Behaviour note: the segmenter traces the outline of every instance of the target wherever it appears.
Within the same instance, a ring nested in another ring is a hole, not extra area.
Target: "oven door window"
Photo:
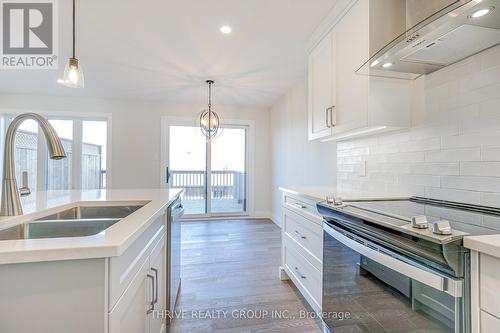
[[[337,240],[325,231],[324,236],[323,281],[323,319],[329,330],[335,333],[348,332],[399,332],[403,333],[412,332],[455,332],[456,314],[460,299],[411,279],[402,272],[397,272],[378,263],[360,254]]]

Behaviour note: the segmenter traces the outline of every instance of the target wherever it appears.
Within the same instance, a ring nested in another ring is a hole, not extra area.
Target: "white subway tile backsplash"
[[[403,153],[388,154],[387,157],[387,161],[392,163],[409,162],[409,163],[424,162],[424,152],[405,152]]]
[[[500,162],[487,162],[481,161],[483,162],[462,162],[460,165],[460,174],[467,176],[479,176],[496,177],[500,177]]]
[[[486,132],[459,135],[443,137],[442,140],[442,148],[444,149],[465,148],[485,146],[494,145],[498,145],[498,142],[500,142],[500,131],[484,131]]]
[[[409,195],[420,195],[438,199],[500,207],[500,45],[465,60],[419,79],[415,87],[425,87],[423,91],[415,94],[419,99],[413,102],[414,112],[412,120],[415,126],[406,131],[385,134],[354,141],[339,143],[338,167],[339,171],[339,186],[344,189],[371,191],[378,193],[399,193]],[[500,220],[472,221],[466,216],[461,216],[471,223],[482,223],[500,228]],[[361,177],[357,165],[366,161],[366,176]]]
[[[425,153],[425,162],[447,162],[470,161],[479,161],[481,158],[481,148],[469,148],[467,149],[453,149],[428,152]]]
[[[410,166],[410,172],[414,174],[435,175],[460,175],[460,163],[415,163]]]
[[[481,148],[481,160],[484,161],[500,161],[500,147],[485,147]]]
[[[490,177],[461,176],[442,176],[441,182],[442,188],[459,189],[486,192],[500,192],[500,178]]]
[[[439,187],[441,183],[441,180],[439,176],[427,175],[405,174],[398,176],[398,184],[409,185],[418,185],[435,187]]]
[[[418,152],[434,150],[439,150],[441,147],[441,141],[439,137],[436,138],[426,139],[425,140],[411,141],[405,143],[401,143],[398,145],[401,152]]]
[[[425,196],[431,198],[441,200],[447,200],[451,201],[468,203],[473,204],[482,204],[481,197],[481,193],[472,191],[463,190],[449,189],[430,187],[425,187]]]
[[[491,131],[500,131],[500,113],[497,114],[482,115],[472,121],[470,120],[462,120],[461,122],[460,129],[462,133],[469,133]]]
[[[480,193],[481,197],[481,205],[489,206],[498,207],[500,206],[500,193],[494,193],[482,192],[484,193]]]

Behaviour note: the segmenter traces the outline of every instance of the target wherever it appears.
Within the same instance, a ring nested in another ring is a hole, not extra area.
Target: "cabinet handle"
[[[332,108],[330,107],[325,109],[325,119],[327,128],[331,128],[332,126],[331,113],[332,115],[331,110]]]
[[[298,230],[295,230],[295,232],[300,238],[305,239],[308,237],[302,235]]]
[[[151,308],[149,310],[148,308],[147,314],[149,314],[153,312],[154,310],[155,300],[154,302],[155,292],[155,278],[153,275],[149,274],[147,274],[147,276],[151,281],[151,285],[152,295],[151,299],[152,299],[150,303]]]
[[[335,111],[335,116],[334,118],[334,113],[335,105],[329,108],[330,112],[330,127],[335,127],[336,125],[336,113]],[[335,117],[335,121],[334,119]]]
[[[291,204],[297,207],[302,209],[306,209],[307,207],[304,205],[297,203],[295,203]]]
[[[155,290],[153,304],[156,304],[158,301],[158,284],[159,286],[158,279],[158,269],[151,267],[151,269],[155,274]]]
[[[301,274],[299,268],[297,267],[295,267],[295,271],[299,274],[300,278],[304,279],[308,278],[307,277]]]

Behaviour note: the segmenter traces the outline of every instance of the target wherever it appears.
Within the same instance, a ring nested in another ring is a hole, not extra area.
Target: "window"
[[[72,189],[72,157],[73,135],[73,120],[57,120],[51,119],[49,121],[56,131],[66,152],[67,158],[60,160],[53,160],[48,157],[48,152],[46,160],[47,162],[46,188],[51,190]]]
[[[66,152],[67,158],[60,160],[51,160],[48,155],[43,134],[34,120],[26,120],[21,124],[16,134],[15,147],[15,163],[16,179],[20,182],[22,172],[27,171],[29,180],[28,185],[32,191],[39,190],[92,189],[106,188],[106,173],[107,131],[108,121],[100,119],[86,119],[74,117],[57,118],[48,116],[49,121],[59,136]],[[6,127],[8,126],[15,116],[6,116]]]

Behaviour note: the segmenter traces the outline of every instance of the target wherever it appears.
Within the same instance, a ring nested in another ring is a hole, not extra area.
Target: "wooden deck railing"
[[[241,202],[245,199],[245,173],[234,171],[212,171],[211,180],[212,188],[211,199],[235,199]],[[171,173],[170,183],[173,188],[185,188],[184,199],[188,200],[197,199],[202,199],[205,197],[206,177],[206,171],[184,171],[172,170]]]

